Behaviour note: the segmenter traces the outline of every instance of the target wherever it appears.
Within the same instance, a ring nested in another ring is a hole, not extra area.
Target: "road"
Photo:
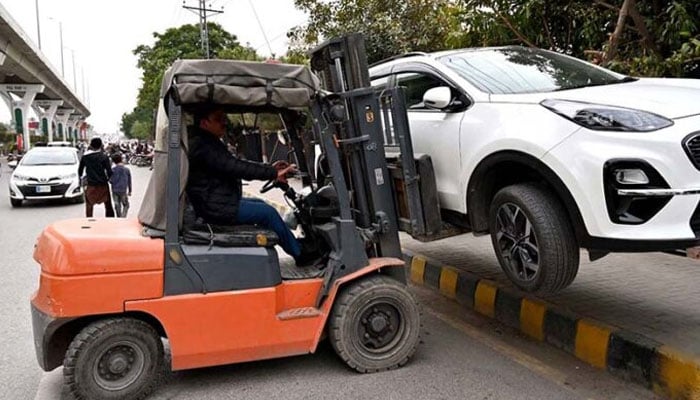
[[[169,373],[152,399],[310,399],[364,399],[368,398],[397,399],[409,398],[428,399],[652,399],[654,395],[637,386],[621,382],[606,374],[573,359],[567,354],[521,337],[514,331],[463,309],[431,291],[418,287],[411,288],[424,306],[424,329],[422,342],[414,359],[402,369],[378,374],[360,375],[346,368],[327,344],[322,344],[317,354],[276,360]],[[2,225],[0,232],[0,266],[3,275],[0,302],[7,308],[0,315],[0,338],[2,367],[0,371],[0,398],[15,399],[70,399],[62,390],[60,369],[44,374],[37,365],[33,349],[28,299],[37,286],[38,266],[31,258],[35,239],[45,225],[58,219],[83,217],[83,206],[62,204],[30,204],[17,209],[12,209],[6,197],[9,172],[3,161],[0,190],[0,218]],[[136,214],[149,173],[147,169],[131,167],[135,181],[132,216]],[[96,216],[101,217],[104,211],[98,206]]]

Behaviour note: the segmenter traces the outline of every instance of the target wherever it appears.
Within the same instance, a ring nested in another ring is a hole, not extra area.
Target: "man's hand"
[[[287,174],[298,172],[296,164],[289,164],[283,161],[279,161],[272,164],[277,170],[277,182],[287,183]]]

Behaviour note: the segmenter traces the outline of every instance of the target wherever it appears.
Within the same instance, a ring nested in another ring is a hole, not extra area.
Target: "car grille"
[[[20,186],[19,188],[22,193],[24,197],[34,197],[51,196],[64,195],[70,185],[68,184],[61,184],[57,185],[51,185],[51,192],[45,193],[37,193],[36,188],[37,185]]]
[[[688,136],[684,141],[684,148],[690,159],[696,168],[700,170],[700,132],[696,132]]]

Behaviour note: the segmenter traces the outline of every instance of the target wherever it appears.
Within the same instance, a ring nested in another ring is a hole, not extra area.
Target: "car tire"
[[[492,201],[489,214],[489,226],[493,247],[502,268],[510,280],[521,290],[546,295],[553,294],[563,289],[572,283],[578,271],[580,250],[576,240],[574,230],[565,209],[559,200],[547,188],[531,183],[524,183],[506,187],[497,192]]]
[[[23,201],[20,199],[10,199],[11,206],[16,208],[17,207],[21,207]]]
[[[130,318],[111,318],[94,322],[86,327],[72,340],[64,360],[64,383],[76,399],[108,399],[112,400],[123,399],[143,399],[151,393],[159,382],[163,369],[164,351],[160,337],[153,327],[142,321]]]
[[[83,194],[79,196],[74,198],[73,201],[76,204],[81,204],[85,202],[85,195]]]
[[[336,299],[328,323],[328,335],[335,352],[351,368],[361,373],[369,373],[394,369],[406,364],[415,351],[420,340],[420,309],[418,303],[405,285],[387,276],[375,275],[349,285],[343,289]]]

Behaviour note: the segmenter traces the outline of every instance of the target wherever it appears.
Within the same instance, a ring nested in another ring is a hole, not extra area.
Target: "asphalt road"
[[[329,345],[323,343],[315,355],[170,373],[151,399],[341,399],[452,399],[641,399],[654,398],[651,393],[633,385],[623,383],[558,351],[518,336],[515,332],[467,311],[425,288],[411,288],[424,306],[424,327],[423,340],[414,359],[405,367],[395,371],[366,375],[351,372],[335,355]],[[83,205],[33,203],[13,210],[7,199],[7,183],[9,172],[3,159],[0,181],[0,267],[3,278],[0,284],[0,303],[6,307],[0,315],[0,399],[69,399],[61,385],[61,369],[44,374],[36,363],[32,341],[29,299],[38,284],[38,266],[32,259],[33,243],[43,227],[56,219],[83,217]],[[131,216],[135,216],[149,173],[147,169],[131,167],[135,182]],[[98,206],[95,216],[102,217],[103,211]]]

